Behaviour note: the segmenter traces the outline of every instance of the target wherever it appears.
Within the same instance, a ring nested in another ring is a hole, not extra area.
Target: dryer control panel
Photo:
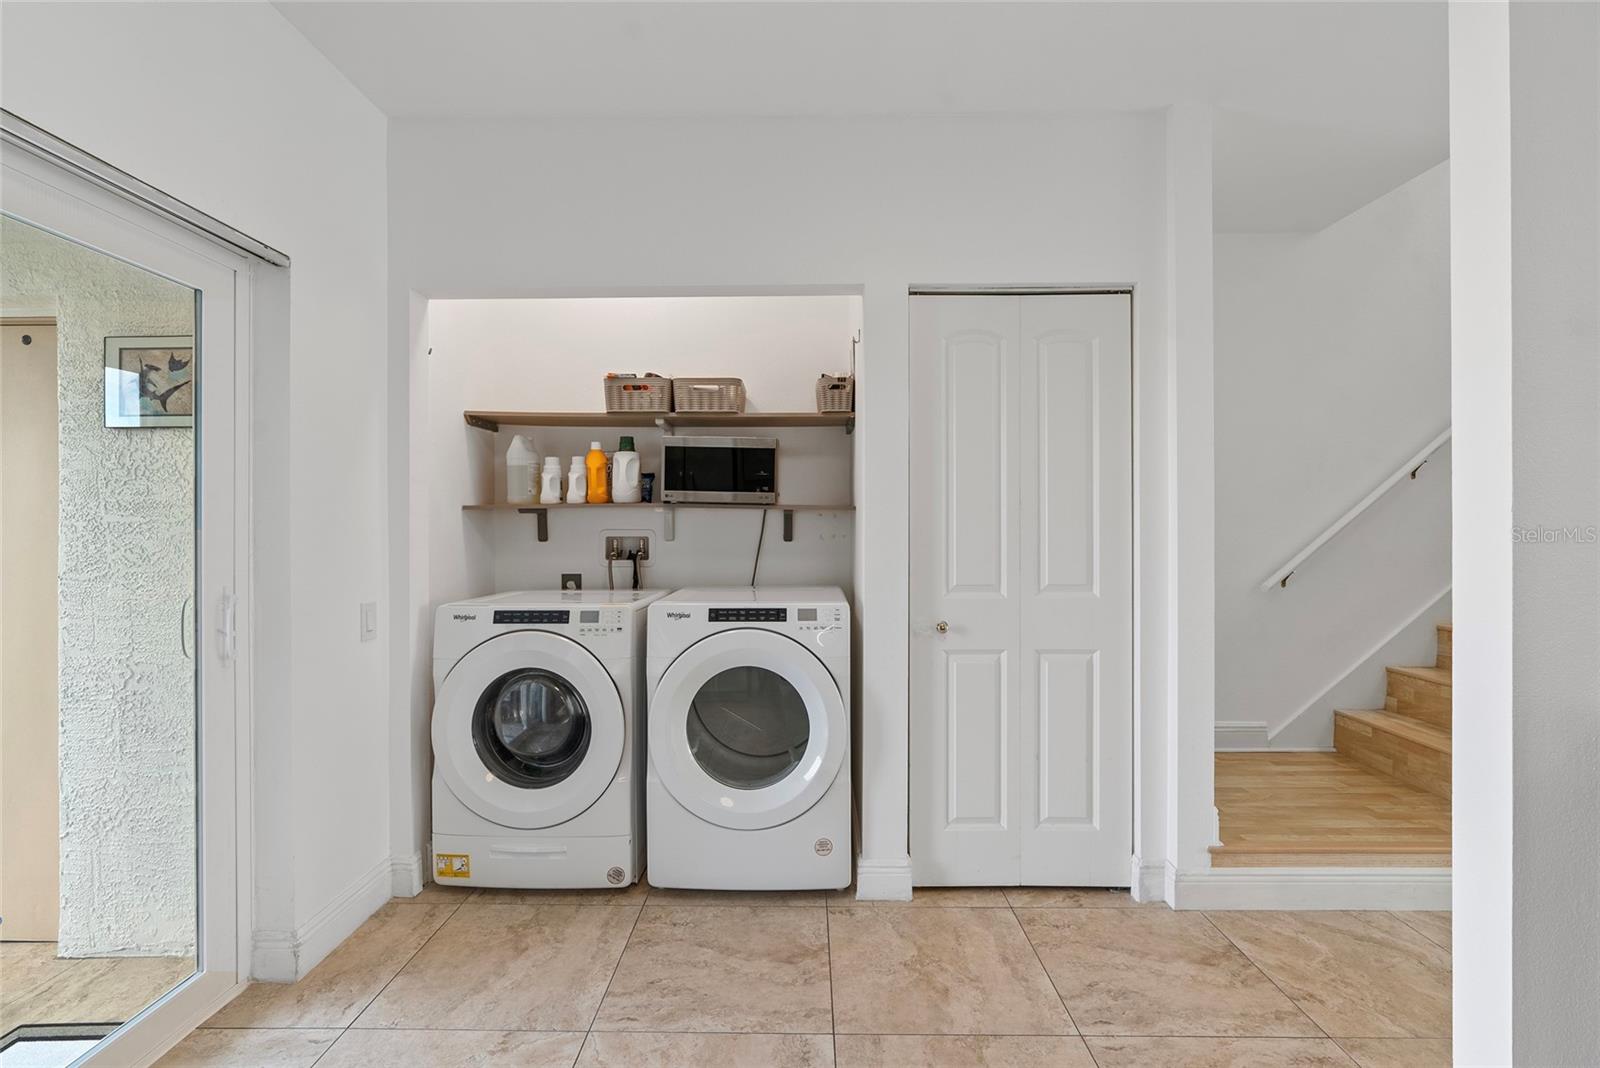
[[[708,608],[708,622],[716,623],[729,622],[788,622],[788,608],[741,608]]]

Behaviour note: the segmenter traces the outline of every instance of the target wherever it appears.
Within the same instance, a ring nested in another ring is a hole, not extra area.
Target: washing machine
[[[682,589],[649,606],[648,671],[650,697],[647,787],[648,877],[653,886],[729,890],[787,890],[844,888],[851,879],[851,811],[850,608],[839,588],[766,588]]]
[[[648,607],[666,591],[551,591],[510,593],[443,605],[437,611],[434,642],[435,704],[432,726],[434,765],[432,788],[434,876],[438,884],[520,888],[579,888],[629,885],[642,872],[645,679],[642,672]]]

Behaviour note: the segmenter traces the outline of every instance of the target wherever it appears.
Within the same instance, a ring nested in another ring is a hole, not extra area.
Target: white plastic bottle
[[[517,434],[513,438],[506,457],[506,474],[507,502],[515,504],[531,503],[535,500],[538,469],[538,456],[525,435]]]
[[[541,477],[540,504],[558,504],[562,502],[562,473],[560,469],[559,457],[551,455],[544,458]]]
[[[568,475],[567,504],[578,504],[585,503],[587,498],[587,475],[584,458],[582,455],[572,457]]]
[[[640,466],[640,459],[631,436],[623,436],[620,440],[619,447],[613,456],[611,494],[612,500],[617,503],[635,503],[641,501]]]

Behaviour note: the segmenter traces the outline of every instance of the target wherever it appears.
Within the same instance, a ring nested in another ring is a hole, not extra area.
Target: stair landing
[[[1214,867],[1279,867],[1302,866],[1361,867],[1449,867],[1451,863],[1451,817],[1449,800],[1371,770],[1345,755],[1324,752],[1218,753],[1215,758],[1215,795],[1224,845],[1210,849]]]

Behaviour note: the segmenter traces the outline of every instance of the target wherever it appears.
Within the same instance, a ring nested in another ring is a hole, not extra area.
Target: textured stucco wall
[[[194,669],[179,643],[180,612],[192,589],[194,438],[189,428],[109,429],[103,423],[104,338],[111,335],[192,335],[193,291],[8,219],[0,222],[0,297],[8,308],[56,308],[59,339],[60,470],[59,613],[61,907],[59,947],[63,956],[193,953],[195,936]]]

